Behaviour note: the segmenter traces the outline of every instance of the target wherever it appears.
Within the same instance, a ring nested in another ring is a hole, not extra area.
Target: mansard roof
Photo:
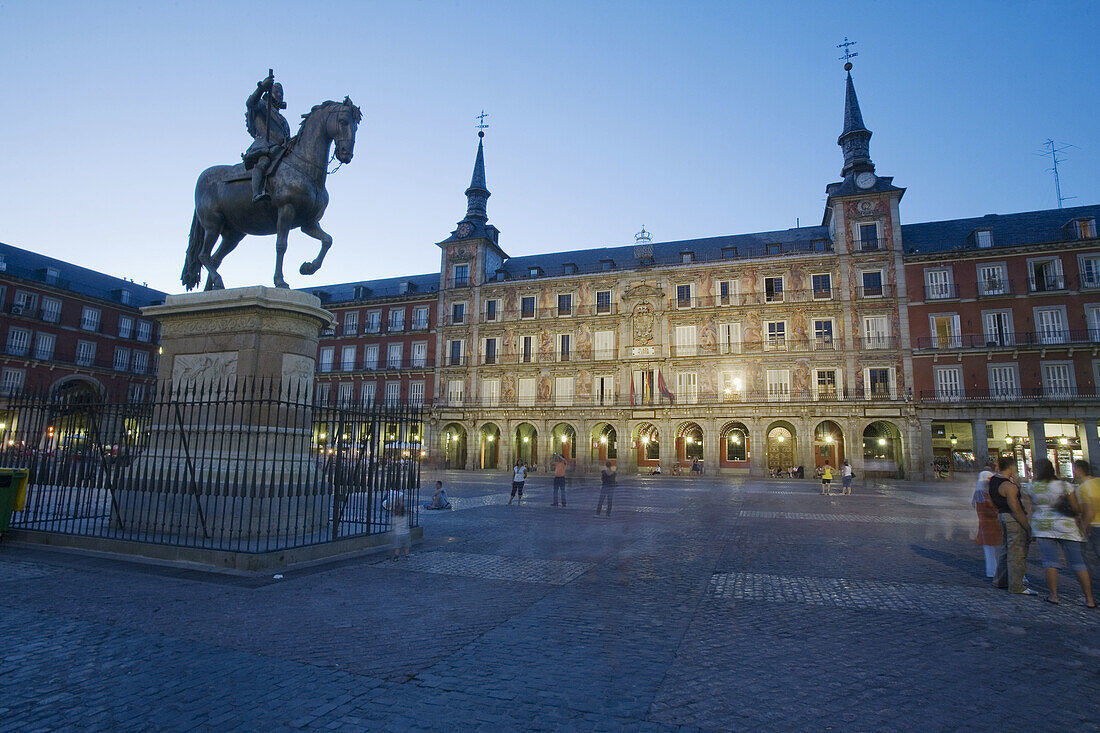
[[[147,286],[6,244],[0,242],[0,253],[3,257],[4,269],[0,274],[10,275],[86,296],[114,302],[135,308],[164,303],[165,293]],[[130,303],[123,304],[120,300],[119,293],[124,290],[130,293]],[[47,280],[47,269],[57,270],[56,280]]]
[[[990,214],[980,217],[902,225],[902,240],[907,254],[922,254],[964,249],[978,249],[978,244],[972,234],[978,230],[989,230],[992,234],[992,248],[997,248],[1065,241],[1073,238],[1066,227],[1072,221],[1084,218],[1100,218],[1100,204],[1076,207],[1004,214]]]
[[[313,294],[320,298],[323,304],[330,303],[342,303],[352,301],[369,301],[396,298],[400,297],[414,299],[419,296],[430,295],[438,291],[441,276],[437,273],[350,282],[304,288],[298,289]]]

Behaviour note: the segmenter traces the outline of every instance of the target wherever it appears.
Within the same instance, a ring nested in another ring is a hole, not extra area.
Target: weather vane
[[[842,48],[844,55],[838,58],[846,62],[844,66],[846,71],[850,71],[852,67],[850,60],[852,58],[858,56],[858,52],[852,52],[850,48],[858,43],[850,40],[845,36],[843,43],[837,45],[837,48]]]
[[[490,126],[488,124],[484,123],[484,119],[489,115],[483,109],[480,114],[475,116],[479,120],[479,124],[475,126],[479,131],[479,137],[484,137],[484,132],[482,131]]]

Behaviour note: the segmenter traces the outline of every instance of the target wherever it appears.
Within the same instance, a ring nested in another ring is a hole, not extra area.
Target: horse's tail
[[[188,291],[199,286],[201,278],[201,263],[200,256],[205,240],[205,231],[200,222],[196,211],[194,215],[190,231],[189,240],[185,261],[181,277],[182,283]]]

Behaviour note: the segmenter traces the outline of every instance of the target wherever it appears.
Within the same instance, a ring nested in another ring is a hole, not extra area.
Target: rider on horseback
[[[255,141],[242,156],[246,170],[251,170],[253,201],[257,202],[270,198],[265,189],[265,178],[273,156],[277,151],[290,137],[290,126],[279,110],[285,109],[287,105],[283,100],[283,89],[281,84],[274,82],[273,74],[269,69],[269,75],[262,81],[257,84],[257,89],[247,98],[246,128]]]

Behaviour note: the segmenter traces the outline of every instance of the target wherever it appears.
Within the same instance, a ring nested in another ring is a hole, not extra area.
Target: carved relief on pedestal
[[[298,397],[308,399],[312,392],[312,387],[315,368],[315,360],[311,357],[293,354],[284,354],[282,359],[281,378],[281,387],[280,391],[283,399],[291,399]]]
[[[237,373],[238,351],[176,355],[173,360],[172,383],[174,388],[183,385],[199,387],[210,386],[222,387],[236,381]]]

